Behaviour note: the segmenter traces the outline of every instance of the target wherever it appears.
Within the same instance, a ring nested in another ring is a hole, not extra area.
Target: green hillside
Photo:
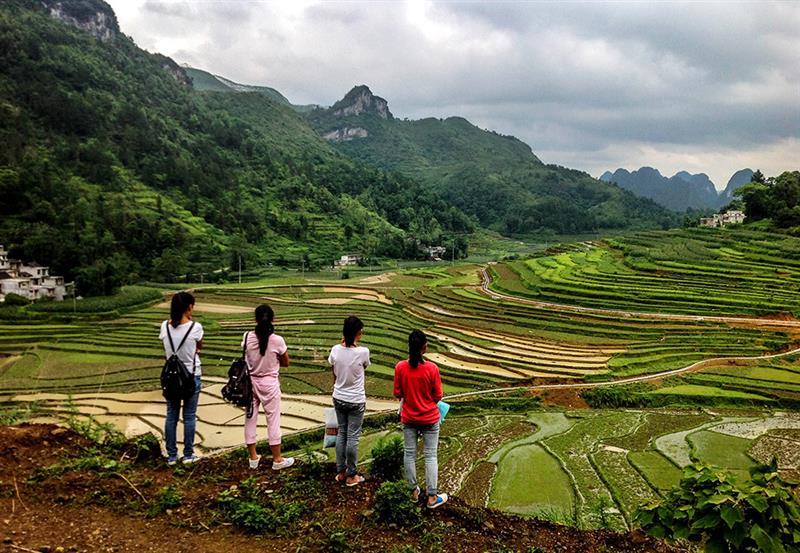
[[[111,7],[99,0],[84,0],[60,5],[70,24],[49,15],[53,1],[14,0],[0,4],[0,180],[0,242],[9,248],[12,256],[44,263],[69,279],[77,278],[79,294],[107,293],[119,285],[143,278],[165,280],[237,266],[240,258],[247,269],[268,263],[322,265],[348,251],[396,257],[419,255],[419,245],[442,242],[445,233],[472,231],[472,220],[409,180],[355,163],[326,144],[292,108],[260,92],[227,93],[194,91],[184,70],[168,58],[143,51],[119,30]]]
[[[401,120],[392,116],[384,100],[373,95],[367,87],[362,85],[353,89],[331,108],[315,110],[308,114],[309,120],[323,137],[328,138],[338,150],[357,160],[420,180],[455,206],[476,217],[482,225],[507,233],[525,233],[541,228],[570,233],[609,228],[660,228],[676,224],[676,216],[649,200],[638,198],[616,186],[603,183],[582,172],[542,163],[526,144],[516,138],[481,129],[459,116],[443,119]]]

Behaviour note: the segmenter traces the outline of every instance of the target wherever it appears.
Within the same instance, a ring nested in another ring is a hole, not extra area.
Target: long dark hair
[[[195,304],[195,298],[191,293],[183,291],[174,294],[171,300],[170,315],[170,321],[173,327],[174,328],[178,326],[184,314],[190,306]]]
[[[354,345],[357,334],[364,328],[363,322],[358,317],[350,315],[344,320],[343,327],[343,335],[346,347],[350,347]]]
[[[274,313],[270,305],[262,304],[255,309],[256,326],[255,331],[259,341],[259,350],[261,355],[264,356],[268,345],[269,338],[274,332],[274,328],[273,323]]]
[[[424,362],[422,355],[422,350],[427,342],[426,334],[419,330],[413,330],[409,335],[408,339],[409,355],[409,363],[412,368],[416,368],[420,364]]]

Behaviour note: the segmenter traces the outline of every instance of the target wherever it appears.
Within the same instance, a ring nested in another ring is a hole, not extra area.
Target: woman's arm
[[[434,366],[433,373],[434,378],[432,385],[432,398],[434,402],[438,403],[442,399],[443,395],[441,377],[439,372],[438,367]]]
[[[289,361],[288,350],[283,353],[278,355],[279,366],[282,367],[288,367],[289,365]]]

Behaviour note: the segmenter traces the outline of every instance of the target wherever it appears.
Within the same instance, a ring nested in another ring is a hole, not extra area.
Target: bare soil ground
[[[469,507],[457,497],[437,511],[423,511],[421,524],[408,530],[379,522],[373,511],[375,492],[380,482],[370,480],[352,489],[333,482],[333,467],[325,467],[321,476],[303,469],[302,465],[278,472],[270,471],[268,462],[256,471],[249,470],[243,457],[236,455],[204,459],[189,467],[169,468],[153,453],[125,459],[105,467],[79,468],[93,447],[89,441],[71,431],[52,425],[26,424],[0,428],[0,551],[81,552],[224,552],[256,548],[262,551],[388,551],[408,544],[422,551],[457,551],[461,553],[504,551],[673,553],[681,550],[638,533],[620,534],[604,530],[586,531],[513,516],[489,509]],[[226,520],[215,501],[219,494],[255,474],[260,488],[305,504],[302,516],[284,529],[265,535],[249,535]],[[180,491],[180,506],[154,511],[160,491],[169,485]],[[336,546],[343,539],[348,548]],[[62,470],[47,469],[59,465]]]

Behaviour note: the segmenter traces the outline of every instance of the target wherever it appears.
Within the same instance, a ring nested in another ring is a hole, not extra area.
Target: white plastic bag
[[[335,448],[338,430],[338,421],[335,410],[334,408],[328,408],[324,410],[325,428],[325,434],[323,440],[323,448]]]

